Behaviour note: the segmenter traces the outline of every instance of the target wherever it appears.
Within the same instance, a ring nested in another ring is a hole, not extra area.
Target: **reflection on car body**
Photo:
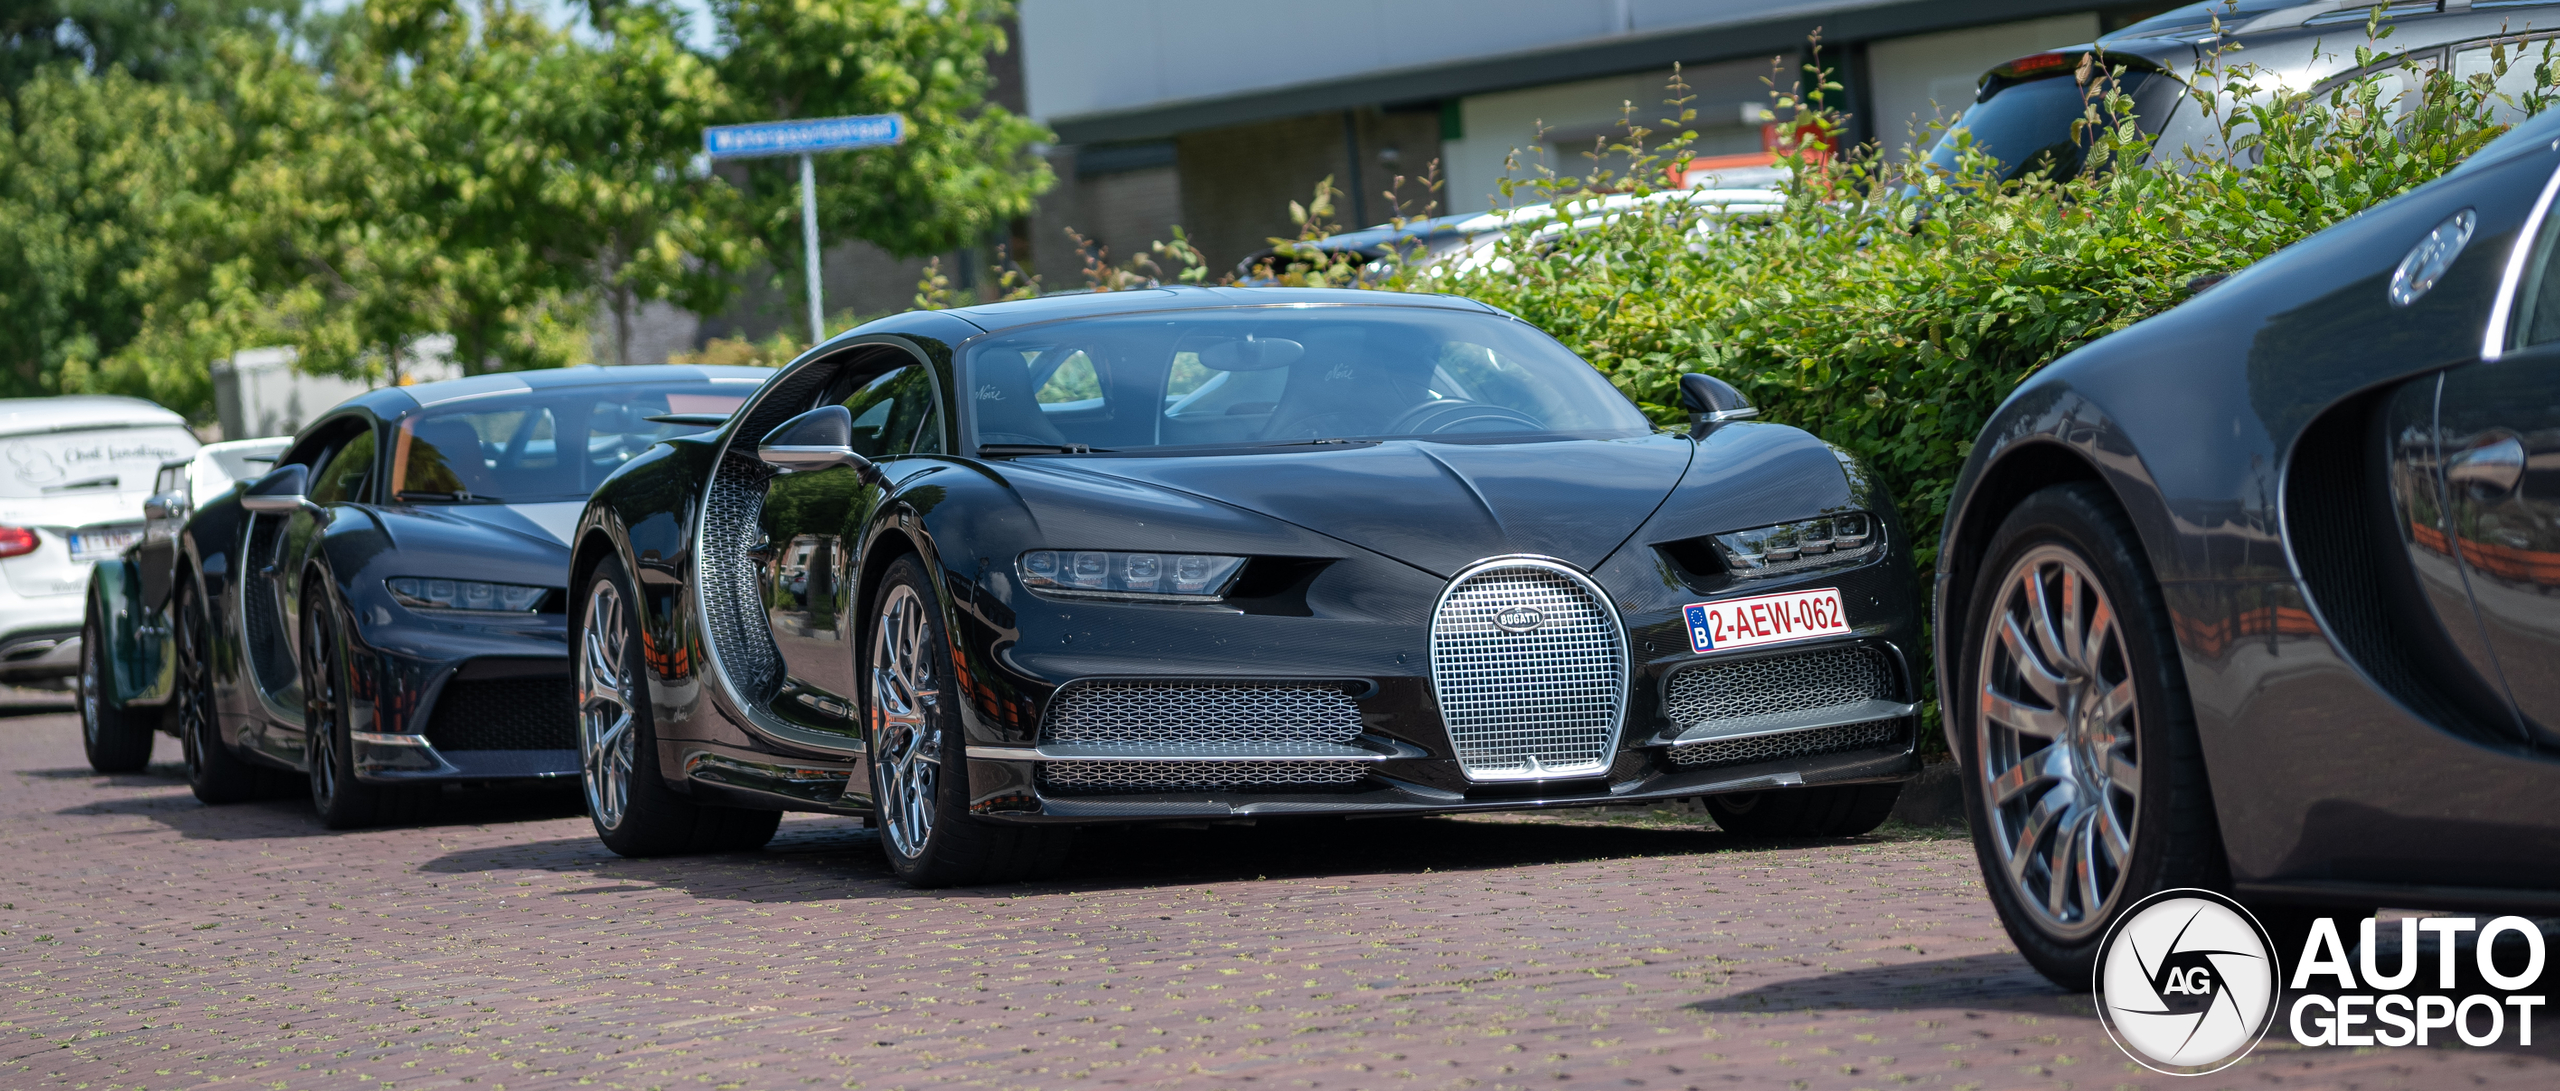
[[[577,663],[591,811],[608,847],[639,855],[758,843],[783,808],[878,815],[893,867],[919,885],[988,880],[1054,862],[1061,830],[1094,822],[1231,820],[1520,808],[1705,795],[1734,828],[1849,833],[1878,823],[1914,765],[1908,649],[1917,619],[1894,507],[1854,462],[1799,429],[1755,422],[1730,387],[1693,375],[1694,432],[1659,433],[1588,365],[1530,326],[1473,302],[1432,296],[1273,288],[1183,288],[1056,297],[886,318],[819,347],[779,374],[722,432],[661,444],[601,487],[581,523],[571,619],[595,654]],[[1690,605],[1795,592],[1828,605],[1795,615],[1829,620],[1753,646],[1695,648],[1682,613]]]
[[[173,671],[165,690],[196,794],[210,803],[250,798],[306,778],[324,823],[342,827],[411,815],[439,782],[574,776],[576,771],[564,626],[567,533],[589,492],[614,469],[661,440],[705,427],[652,418],[727,411],[771,373],[753,368],[631,367],[506,373],[366,392],[320,416],[277,454],[274,470],[196,504],[175,533],[165,599],[116,607],[142,617],[165,612]]]

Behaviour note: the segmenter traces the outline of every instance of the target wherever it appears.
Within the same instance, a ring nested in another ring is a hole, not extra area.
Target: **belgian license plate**
[[[1821,588],[1687,605],[1683,612],[1693,652],[1734,649],[1850,633],[1837,588]]]
[[[118,555],[141,538],[143,531],[138,527],[92,529],[73,532],[69,537],[70,559],[75,562],[93,561]]]

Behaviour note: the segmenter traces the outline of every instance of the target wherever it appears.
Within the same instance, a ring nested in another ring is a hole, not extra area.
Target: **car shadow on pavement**
[[[208,840],[325,836],[359,831],[334,831],[322,826],[296,776],[291,785],[269,798],[218,806],[203,805],[189,793],[172,792],[104,798],[56,810],[61,816],[128,815],[149,818],[187,839]],[[372,828],[392,830],[550,820],[583,815],[584,803],[573,788],[557,785],[447,788],[416,821]],[[99,787],[184,788],[186,781],[183,765],[162,762],[136,774],[99,775],[84,767],[17,771],[19,775],[60,779],[91,779]]]
[[[38,778],[62,780],[88,779],[100,786],[129,787],[156,787],[185,781],[184,765],[172,762],[152,764],[141,771],[131,773],[101,774],[86,766],[13,770],[17,775]]]
[[[2094,1008],[2087,994],[2066,992],[2045,979],[2020,954],[2001,952],[1873,966],[1770,983],[1687,1005],[1690,1010],[1717,1013],[1768,1013],[1830,1009],[1982,1008],[2005,1011],[2094,1016]]]
[[[450,851],[419,865],[428,872],[463,873],[526,868],[588,875],[605,882],[679,888],[701,898],[806,901],[852,898],[965,897],[1011,898],[1028,893],[1091,892],[1186,883],[1343,876],[1445,874],[1548,864],[1856,843],[1852,841],[1777,841],[1743,838],[1706,828],[1639,828],[1596,824],[1479,822],[1434,818],[1286,822],[1204,829],[1149,827],[1084,829],[1055,877],[936,891],[910,890],[893,877],[879,853],[876,834],[849,818],[802,817],[786,822],[773,842],[760,851],[630,861],[614,856],[591,837]],[[608,885],[585,893],[628,888]]]

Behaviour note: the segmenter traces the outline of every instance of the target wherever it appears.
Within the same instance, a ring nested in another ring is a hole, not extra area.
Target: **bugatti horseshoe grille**
[[[1432,675],[1439,703],[1462,770],[1474,781],[1527,780],[1602,774],[1608,768],[1624,705],[1628,657],[1623,632],[1608,602],[1586,578],[1559,563],[1536,559],[1502,559],[1482,563],[1458,575],[1443,595],[1431,627]]]

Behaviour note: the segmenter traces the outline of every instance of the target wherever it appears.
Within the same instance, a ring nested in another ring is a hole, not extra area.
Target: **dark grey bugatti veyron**
[[[2055,982],[2086,989],[2101,937],[2127,907],[2164,888],[2219,887],[2247,900],[2279,934],[2300,932],[2314,915],[2398,907],[2554,912],[2560,901],[2560,623],[2560,237],[2560,116],[2545,114],[2511,131],[2444,178],[2354,217],[2208,289],[2189,303],[2070,355],[2021,386],[1982,431],[1953,495],[1938,575],[1937,656],[1949,743],[1964,765],[1980,862],[2011,937]]]

